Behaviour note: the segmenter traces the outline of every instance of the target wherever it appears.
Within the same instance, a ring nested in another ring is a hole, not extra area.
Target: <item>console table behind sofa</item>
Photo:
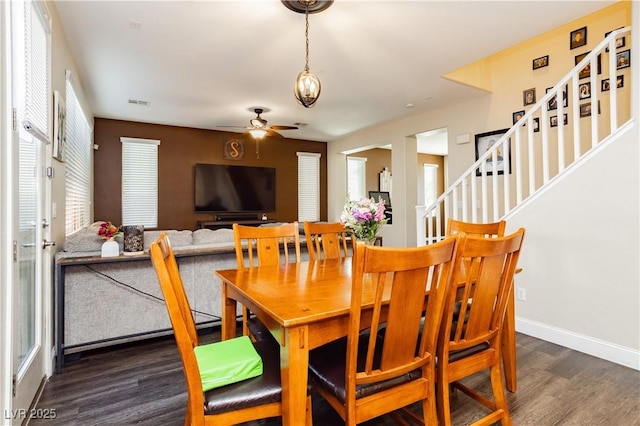
[[[171,334],[172,330],[155,272],[148,253],[148,245],[156,239],[161,231],[145,231],[145,253],[140,255],[102,258],[98,252],[79,252],[68,249],[71,244],[65,243],[65,251],[57,253],[55,260],[56,324],[56,372],[60,371],[67,355],[91,349],[164,335]],[[218,269],[229,269],[237,266],[231,230],[195,230],[191,241],[191,231],[167,231],[175,253],[185,288],[197,323],[200,327],[219,324],[221,312],[221,284],[214,272]],[[223,236],[226,242],[203,243],[202,236],[214,236],[219,240]],[[303,258],[307,260],[306,245],[303,241],[301,248]],[[90,230],[91,239],[96,235]]]

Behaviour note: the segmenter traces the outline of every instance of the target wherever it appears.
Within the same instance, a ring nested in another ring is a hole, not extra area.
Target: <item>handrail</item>
[[[528,112],[501,137],[430,206],[416,206],[417,230],[417,242],[419,246],[436,242],[444,238],[444,225],[449,217],[460,220],[475,222],[494,222],[503,218],[545,186],[553,178],[578,161],[601,141],[619,129],[621,122],[629,121],[630,101],[626,108],[619,108],[617,80],[620,75],[615,55],[607,52],[616,52],[616,39],[631,32],[630,26],[612,32],[604,39],[535,104]],[[607,66],[602,66],[601,78],[609,77],[609,92],[600,92],[598,84],[599,57],[603,58],[604,52],[608,54]],[[580,74],[588,64],[590,73],[588,79],[590,97],[580,96]],[[605,100],[605,93],[609,94],[608,120],[600,120],[600,97]],[[555,99],[557,110],[549,109],[549,103]],[[555,115],[555,124],[551,125],[550,120]],[[553,154],[557,157],[557,161],[552,162]],[[569,95],[572,102],[568,105]],[[566,114],[568,123],[563,119]],[[534,130],[534,123],[539,131]]]

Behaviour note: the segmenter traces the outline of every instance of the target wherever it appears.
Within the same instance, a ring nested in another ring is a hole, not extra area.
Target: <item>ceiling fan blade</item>
[[[272,129],[274,128],[272,128],[267,131],[266,135],[272,137],[278,137],[283,138],[284,136],[277,132]]]
[[[275,130],[294,130],[299,128],[295,126],[293,126],[275,125],[271,126],[270,125],[270,129]]]

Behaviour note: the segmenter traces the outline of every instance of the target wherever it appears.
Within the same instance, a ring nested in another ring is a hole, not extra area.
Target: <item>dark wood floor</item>
[[[49,378],[36,408],[57,410],[56,420],[31,420],[30,425],[65,426],[114,425],[182,425],[186,398],[185,384],[174,339],[170,337],[132,346],[86,353],[78,360],[66,364],[62,372]],[[507,396],[514,425],[608,425],[640,425],[640,372],[524,335],[519,334],[517,338],[518,370],[518,391]],[[483,413],[483,409],[458,391],[452,402],[453,425],[466,425]],[[313,397],[313,417],[315,425],[339,425],[344,423],[322,399]],[[366,423],[366,425],[395,425],[392,418],[386,416]],[[202,343],[219,339],[219,333],[215,332],[202,337]],[[472,378],[471,383],[488,383],[486,375],[480,374]],[[274,419],[250,424],[279,425],[279,420]]]

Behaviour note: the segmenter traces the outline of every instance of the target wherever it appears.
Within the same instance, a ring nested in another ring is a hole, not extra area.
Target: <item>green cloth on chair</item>
[[[201,377],[203,392],[261,375],[263,371],[262,361],[248,335],[210,344],[198,346],[193,349],[195,353]]]

